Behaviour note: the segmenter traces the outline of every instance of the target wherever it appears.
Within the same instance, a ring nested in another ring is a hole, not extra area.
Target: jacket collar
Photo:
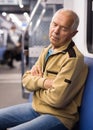
[[[71,48],[75,45],[73,41],[70,41],[66,43],[62,46],[56,49],[54,49],[54,53],[53,54],[59,53],[60,52],[64,54]],[[50,44],[48,48],[48,51],[51,47],[52,49],[52,44]]]

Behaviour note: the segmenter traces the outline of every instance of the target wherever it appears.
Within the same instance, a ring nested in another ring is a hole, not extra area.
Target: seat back
[[[3,55],[6,49],[5,45],[4,47],[0,47],[0,60],[4,60],[3,57]]]
[[[79,123],[78,121],[72,130],[93,130],[93,120],[92,122],[93,118],[93,58],[89,58],[85,57],[85,62],[88,66],[88,73],[87,78],[85,83],[85,87],[84,89],[82,101],[80,111],[80,118]]]
[[[85,62],[88,66],[89,70],[87,78],[85,85],[85,87],[83,95],[81,107],[80,112],[80,121],[79,122],[80,130],[93,130],[93,120],[92,122],[93,118],[93,58],[86,58],[85,56]]]

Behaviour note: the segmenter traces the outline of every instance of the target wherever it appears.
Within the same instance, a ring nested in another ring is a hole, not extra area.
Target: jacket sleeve
[[[43,86],[45,78],[36,76],[32,76],[30,72],[31,71],[26,71],[22,77],[22,81],[23,87],[24,87],[28,90],[31,91],[35,91],[41,89],[39,88],[43,88]],[[41,68],[42,70],[42,56],[43,58],[42,54],[43,56],[43,52],[42,50],[41,54],[38,59],[36,63],[35,64],[35,65],[39,65]]]
[[[22,82],[23,86],[24,87],[28,90],[31,91],[35,91],[41,89],[39,88],[43,88],[43,86],[45,78],[41,77],[33,76],[31,75],[30,71],[29,71],[25,72],[25,73],[22,78]]]

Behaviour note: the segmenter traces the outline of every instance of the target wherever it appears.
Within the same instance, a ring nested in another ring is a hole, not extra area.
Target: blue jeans
[[[68,130],[62,123],[61,121],[54,116],[53,115],[45,114],[40,114],[34,110],[31,106],[31,103],[24,103],[26,104],[21,104],[13,106],[6,108],[0,109],[0,130],[7,130],[5,129],[10,128],[9,130]]]

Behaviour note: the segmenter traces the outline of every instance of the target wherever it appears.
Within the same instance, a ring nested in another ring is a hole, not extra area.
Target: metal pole
[[[37,2],[30,16],[30,19],[26,29],[25,30],[22,34],[22,56],[21,67],[22,71],[21,69],[22,73],[22,77],[24,73],[25,68],[24,70],[24,40],[27,29],[28,31],[29,26],[32,21],[32,19],[35,14],[36,10],[37,10],[39,5],[41,1],[42,0],[37,0]],[[28,94],[25,93],[24,90],[25,92],[23,85],[22,88],[22,92],[23,98],[28,98]]]
[[[34,16],[37,9],[41,1],[42,0],[37,0],[37,2],[30,16],[30,19],[26,29],[25,30],[22,34],[22,76],[24,73],[24,42],[25,34],[28,29],[33,17]]]
[[[36,31],[43,17],[45,13],[46,9],[44,8],[41,13],[39,19],[38,19],[33,31],[31,32],[34,33]]]
[[[37,2],[30,16],[30,19],[26,29],[27,30],[32,20],[33,16],[34,16],[37,9],[38,9],[39,5],[40,4],[42,0],[37,0]]]

